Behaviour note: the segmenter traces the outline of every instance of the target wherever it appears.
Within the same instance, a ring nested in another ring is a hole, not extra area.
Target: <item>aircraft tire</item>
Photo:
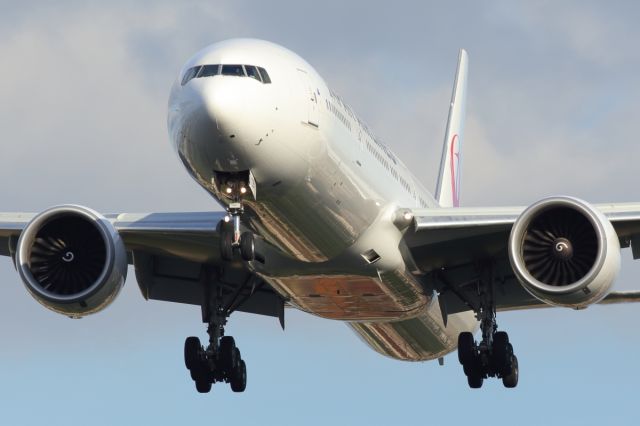
[[[222,369],[228,373],[232,373],[234,368],[238,364],[238,360],[236,358],[236,347],[234,338],[231,336],[225,336],[220,339],[220,344],[219,351]]]
[[[232,368],[235,371],[240,364],[241,360],[242,362],[241,353],[238,347],[236,345],[235,350],[235,356],[234,358],[235,362]]]
[[[238,366],[234,369],[233,374],[230,381],[231,388],[233,392],[243,392],[246,388],[247,379],[246,364],[244,360],[239,360]]]
[[[514,388],[517,386],[519,377],[519,370],[517,357],[514,355],[512,355],[510,365],[511,363],[511,372],[507,375],[502,377],[504,387],[509,388]]]
[[[246,261],[251,261],[255,259],[255,246],[254,237],[251,232],[245,232],[241,235],[240,242],[240,250],[242,258]]]
[[[200,378],[201,374],[197,368],[196,368],[189,370],[190,372],[190,376],[193,381],[197,381]]]
[[[495,332],[493,337],[492,350],[492,356],[494,365],[496,366],[496,370],[500,371],[503,375],[507,375],[511,369],[511,360],[513,353],[512,347],[509,341],[508,335],[505,331]]]
[[[469,387],[475,389],[481,388],[483,383],[483,377],[477,374],[470,374],[467,378]]]
[[[192,336],[185,339],[184,354],[185,365],[187,369],[191,370],[196,367],[199,361],[198,354],[201,348],[200,340],[196,337]]]
[[[199,379],[195,381],[195,385],[198,392],[201,393],[207,393],[211,391],[212,385],[211,381],[208,380],[204,378],[199,378]]]
[[[223,260],[229,261],[233,260],[233,253],[232,234],[229,232],[223,232],[220,236],[220,253]]]
[[[463,332],[459,334],[458,341],[458,357],[459,361],[463,366],[467,365],[471,366],[474,361],[474,348],[475,344],[473,334],[469,332]]]

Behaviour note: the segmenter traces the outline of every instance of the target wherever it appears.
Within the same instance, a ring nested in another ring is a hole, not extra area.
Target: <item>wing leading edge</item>
[[[143,295],[147,299],[190,304],[201,306],[204,296],[202,278],[205,267],[216,267],[222,264],[219,252],[220,240],[217,225],[225,216],[226,212],[181,212],[177,213],[125,213],[104,215],[118,232],[125,244],[128,253],[129,263],[135,267],[136,279]],[[224,268],[214,268],[223,272],[215,278],[224,285],[226,292],[235,299],[234,310],[282,318],[284,305],[282,298],[263,282],[251,282],[253,274],[242,265],[226,264]],[[14,257],[19,235],[37,214],[33,213],[0,213],[0,255]]]
[[[472,309],[474,286],[477,279],[477,263],[488,259],[492,260],[505,278],[497,284],[496,301],[496,310],[510,310],[545,307],[549,306],[536,299],[523,289],[514,276],[508,261],[507,248],[511,228],[526,207],[505,207],[414,209],[414,227],[405,234],[405,241],[417,266],[423,271],[431,275],[441,293],[442,302],[447,304],[448,314]],[[632,247],[634,258],[640,258],[640,203],[595,204],[595,206],[612,224],[619,238],[621,248]],[[600,304],[640,302],[640,292],[612,292]]]

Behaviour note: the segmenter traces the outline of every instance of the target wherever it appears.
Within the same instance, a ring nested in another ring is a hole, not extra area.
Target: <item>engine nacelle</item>
[[[97,212],[82,206],[66,205],[51,208],[35,216],[24,229],[19,238],[16,251],[16,266],[20,276],[30,294],[42,305],[56,312],[72,317],[80,317],[100,311],[109,305],[117,295],[125,282],[127,270],[127,254],[124,244],[117,231],[109,221]]]
[[[609,292],[620,270],[620,248],[618,236],[610,222],[604,215],[584,201],[569,197],[552,197],[536,202],[525,210],[515,222],[509,238],[509,257],[512,268],[517,278],[525,289],[536,298],[548,304],[578,309],[586,307],[603,299]]]

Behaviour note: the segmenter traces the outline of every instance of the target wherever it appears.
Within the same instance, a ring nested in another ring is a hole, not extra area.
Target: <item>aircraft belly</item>
[[[426,295],[408,272],[395,271],[394,280],[389,279],[390,272],[375,277],[353,274],[322,275],[318,274],[298,275],[277,278],[264,276],[271,286],[295,307],[323,318],[346,321],[367,345],[381,354],[396,359],[410,361],[424,361],[438,358],[456,349],[458,336],[461,331],[474,331],[479,327],[473,312],[465,312],[449,315],[445,327],[436,295]]]
[[[398,270],[382,274],[378,277],[345,273],[331,275],[327,274],[323,275],[312,274],[304,276],[298,275],[265,279],[293,305],[305,311],[324,318],[347,321],[384,321],[405,319],[419,315],[432,300],[432,296],[425,295],[422,288],[409,273],[403,270]]]
[[[370,347],[381,354],[395,359],[409,361],[425,361],[439,358],[455,350],[459,333],[463,331],[474,331],[479,327],[472,312],[464,312],[448,316],[447,326],[445,327],[441,315],[438,300],[431,304],[418,315],[412,318],[393,322],[353,322],[349,323],[350,328]]]

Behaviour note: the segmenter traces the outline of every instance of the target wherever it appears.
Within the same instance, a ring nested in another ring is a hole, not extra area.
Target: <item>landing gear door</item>
[[[312,86],[310,77],[306,71],[298,69],[298,75],[304,95],[307,113],[305,121],[314,126],[319,127],[319,114],[318,97],[316,89]]]

